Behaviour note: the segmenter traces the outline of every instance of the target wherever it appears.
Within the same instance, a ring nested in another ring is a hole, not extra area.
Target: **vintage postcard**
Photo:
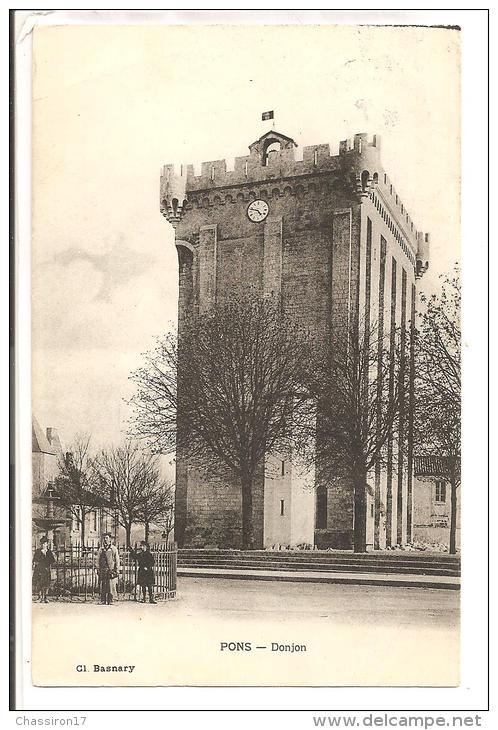
[[[460,677],[460,456],[460,29],[409,25],[190,25],[89,23],[36,26],[33,33],[32,160],[32,681],[37,687],[152,686],[457,687]]]

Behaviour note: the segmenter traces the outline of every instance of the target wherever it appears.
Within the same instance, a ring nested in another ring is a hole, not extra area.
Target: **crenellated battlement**
[[[418,231],[383,167],[380,159],[381,137],[375,134],[370,140],[366,133],[358,133],[351,139],[340,141],[338,154],[332,154],[328,143],[303,147],[302,159],[296,159],[297,143],[291,138],[272,129],[249,146],[249,155],[235,158],[233,169],[229,169],[226,159],[202,162],[200,174],[196,175],[193,165],[182,165],[178,171],[170,164],[162,168],[160,194],[160,210],[170,223],[176,225],[190,205],[201,207],[232,203],[264,195],[276,196],[328,189],[328,183],[346,188],[359,201],[369,198],[393,220],[398,231],[396,236],[411,249],[410,258],[416,259],[416,269],[422,273],[428,268],[429,235]]]

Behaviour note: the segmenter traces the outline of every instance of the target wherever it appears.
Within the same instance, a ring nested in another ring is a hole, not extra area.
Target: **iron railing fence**
[[[51,570],[51,583],[48,593],[50,597],[59,600],[87,601],[99,598],[100,590],[97,568],[97,554],[101,544],[94,542],[90,542],[83,546],[79,543],[61,543],[51,549],[56,561]],[[157,543],[149,546],[154,559],[154,574],[155,580],[153,590],[155,600],[167,600],[176,597],[177,571],[177,543]],[[134,555],[138,549],[136,544],[131,549],[121,544],[118,548],[120,563],[117,585],[117,591],[120,599],[133,600],[137,601],[140,597],[140,588],[137,584],[138,574],[138,565]]]

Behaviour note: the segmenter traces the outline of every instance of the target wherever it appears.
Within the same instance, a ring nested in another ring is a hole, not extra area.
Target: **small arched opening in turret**
[[[177,198],[173,198],[172,201],[172,206],[173,214],[176,218],[178,206],[179,202]]]
[[[181,241],[177,241],[176,244],[179,266],[179,272],[181,280],[186,274],[191,275],[193,263],[193,252],[191,244]],[[188,283],[184,277],[183,283],[182,281],[180,282],[184,284]]]
[[[368,170],[364,170],[362,173],[361,178],[361,183],[363,192],[367,189],[369,177],[370,177],[370,174]]]
[[[373,183],[376,184],[378,183],[378,173],[376,172],[374,172],[373,177]]]
[[[271,142],[265,147],[263,155],[263,166],[268,166],[271,162],[278,154],[281,150],[282,146],[280,141],[276,141]]]

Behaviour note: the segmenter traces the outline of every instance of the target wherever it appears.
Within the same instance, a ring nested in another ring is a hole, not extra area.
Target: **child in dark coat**
[[[146,592],[148,591],[150,604],[155,604],[156,602],[153,596],[153,588],[155,581],[154,568],[155,562],[154,557],[150,551],[148,544],[142,540],[137,551],[132,551],[133,556],[137,562],[138,566],[138,570],[137,583],[140,587],[142,592],[142,602],[146,602]]]

